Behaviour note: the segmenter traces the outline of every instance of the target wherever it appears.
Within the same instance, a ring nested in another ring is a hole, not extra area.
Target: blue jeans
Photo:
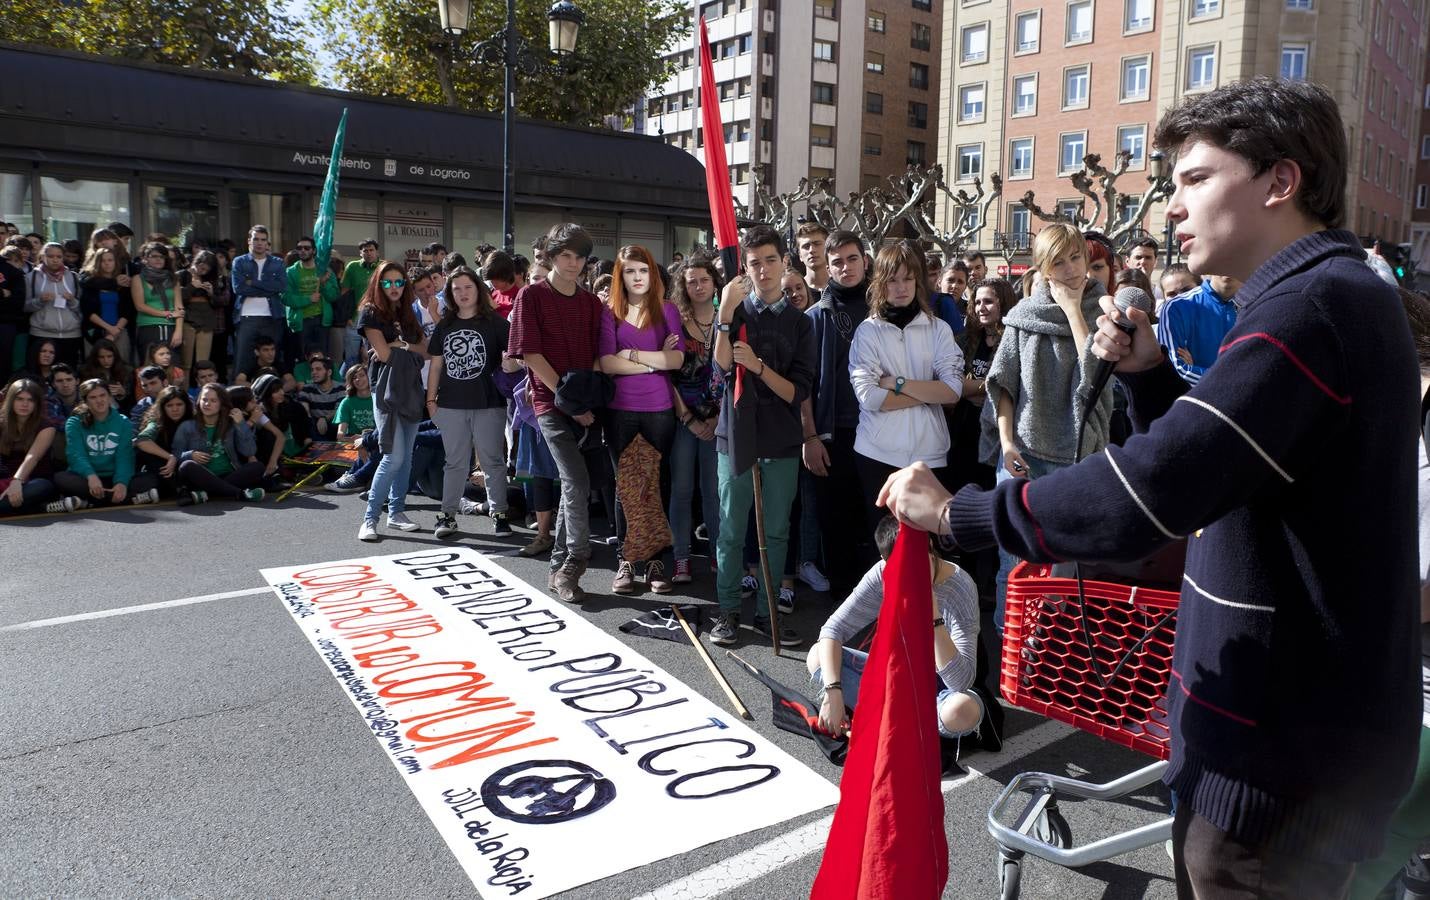
[[[999,567],[996,580],[996,605],[994,615],[994,623],[1000,635],[1002,634],[1005,614],[1007,581],[1012,570],[1021,559],[1004,551],[1000,547],[998,551],[999,557]],[[1065,464],[1055,463],[1038,458],[1026,452],[1021,452],[1022,457],[1029,467],[1028,476],[1033,480],[1065,467]],[[996,484],[1012,480],[1006,469],[1001,463],[996,466]]]
[[[390,451],[382,456],[372,479],[366,513],[366,519],[374,522],[378,519],[384,500],[388,503],[389,516],[402,513],[405,507],[405,497],[409,486],[413,455],[413,447],[420,422],[396,418],[392,445]],[[385,414],[375,409],[376,420],[380,432]]]
[[[842,660],[840,678],[845,704],[849,709],[857,709],[857,701],[863,673],[869,654],[847,647],[842,647]],[[958,692],[953,691],[941,682],[937,696],[935,709],[940,708],[947,699],[958,693],[963,693],[973,698],[978,705],[981,712],[984,708],[982,699],[971,689]],[[945,728],[942,717],[938,715],[937,724],[939,734],[946,738],[955,739],[972,733],[977,730],[977,725],[965,731],[952,732]],[[822,689],[825,682],[820,669],[816,667],[811,680]],[[981,713],[977,722],[981,723],[983,717]]]
[[[710,556],[714,557],[713,547],[719,535],[720,514],[718,488],[717,454],[714,440],[701,441],[686,426],[677,426],[670,461],[672,488],[669,517],[674,537],[674,557],[678,560],[690,558],[691,548],[693,495],[698,482],[704,520],[711,547]]]
[[[20,507],[13,507],[4,494],[0,492],[0,515],[18,513],[24,511],[36,512],[40,510],[46,502],[57,493],[55,485],[49,480],[44,478],[30,478],[21,486],[22,498]]]

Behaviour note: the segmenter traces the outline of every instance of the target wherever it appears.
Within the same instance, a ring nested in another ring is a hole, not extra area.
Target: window
[[[1084,205],[1084,201],[1080,199],[1071,199],[1069,200],[1059,200],[1056,204],[1056,210],[1058,215],[1069,221],[1075,221],[1082,216]]]
[[[1083,166],[1083,158],[1086,154],[1086,131],[1060,134],[1060,163],[1059,174],[1066,174],[1076,171]]]
[[[199,188],[146,185],[145,196],[149,212],[148,229],[171,235],[183,235],[201,240],[210,247],[220,238],[219,191]]]
[[[1124,195],[1118,198],[1115,215],[1116,223],[1120,225],[1124,225],[1130,223],[1135,215],[1138,203],[1138,198]]]
[[[815,0],[814,5],[814,11],[815,17],[833,20],[836,18],[834,0]]]
[[[723,129],[725,143],[748,141],[750,137],[750,130],[748,122],[733,122],[724,124]]]
[[[1153,23],[1154,0],[1125,0],[1124,17],[1124,33],[1130,33],[1151,30]]]
[[[1195,19],[1217,15],[1220,11],[1220,0],[1193,0],[1192,7],[1191,18]]]
[[[1014,116],[1036,114],[1037,96],[1037,74],[1016,76],[1013,80],[1014,88]]]
[[[912,0],[912,8],[921,11],[931,11],[932,0]]]
[[[910,86],[917,89],[927,90],[929,86],[929,66],[922,64],[910,63]]]
[[[1041,16],[1040,11],[1032,11],[1019,14],[1016,18],[1015,32],[1016,36],[1016,53],[1028,53],[1037,52],[1039,48]]]
[[[722,15],[721,8],[722,4],[718,1],[709,3],[702,5],[700,13],[702,18],[708,21],[713,21],[717,19]]]
[[[909,165],[924,165],[927,157],[926,150],[926,145],[924,142],[908,141],[906,147],[906,160]]]
[[[831,126],[810,125],[810,142],[812,146],[823,147],[834,147],[834,130]]]
[[[86,242],[94,228],[114,221],[133,222],[129,207],[129,186],[127,182],[115,182],[88,180],[65,176],[45,176],[40,179],[41,195],[41,219],[45,224],[49,239],[55,241],[77,239]],[[242,233],[254,222],[270,222],[268,219],[251,218],[240,220],[245,223],[235,233]],[[288,247],[293,245],[285,243],[274,246]]]
[[[1088,105],[1089,92],[1090,70],[1088,64],[1069,68],[1064,70],[1064,82],[1063,109],[1083,107]]]
[[[817,40],[813,42],[813,55],[814,59],[824,61],[834,61],[834,43],[826,41]]]
[[[871,156],[878,156],[882,155],[882,135],[877,133],[864,133],[863,154]]]
[[[922,129],[927,128],[928,122],[928,105],[925,103],[910,101],[908,105],[908,123],[909,127]]]
[[[1029,234],[1031,226],[1031,212],[1026,208],[1016,203],[1009,206],[1008,226],[1007,231],[1013,249],[1026,252],[1029,248],[1030,244]]]
[[[1393,99],[1391,109],[1391,121],[1392,127],[1398,129],[1399,123],[1399,115],[1401,103],[1398,87],[1393,89]]]
[[[1421,184],[1416,187],[1415,202],[1415,209],[1426,209],[1430,204],[1430,185],[1425,184]]]
[[[809,171],[809,177],[811,181],[818,180],[832,180],[834,174],[832,169],[821,167],[811,167]]]
[[[1361,176],[1364,180],[1369,178],[1369,168],[1371,155],[1372,139],[1368,135],[1365,139],[1362,157]]]
[[[1286,0],[1286,9],[1309,10],[1313,8],[1312,0]]]
[[[884,12],[870,12],[866,19],[867,27],[869,31],[877,33],[885,33],[886,29],[886,18]]]
[[[1309,49],[1308,44],[1282,44],[1280,54],[1280,74],[1283,79],[1298,81],[1306,81]]]
[[[931,50],[931,27],[925,24],[913,23],[911,27],[911,34],[910,45],[912,49],[926,51]]]
[[[1146,100],[1149,96],[1150,64],[1150,56],[1140,56],[1122,60],[1121,99],[1125,101],[1130,100]]]
[[[1009,175],[1013,178],[1024,178],[1031,177],[1033,173],[1034,153],[1034,142],[1032,138],[1019,138],[1011,141],[1009,148]]]
[[[1142,168],[1146,161],[1146,126],[1142,125],[1120,126],[1117,131],[1118,149],[1130,153],[1131,157],[1129,163],[1129,168]]]
[[[866,112],[871,114],[880,115],[883,111],[883,95],[880,93],[870,92],[866,92]]]
[[[1093,28],[1093,5],[1092,0],[1075,0],[1067,5],[1067,20],[1066,43],[1071,44],[1085,43],[1092,40]]]
[[[751,52],[752,48],[752,35],[743,35],[738,38],[738,54],[743,55]]]
[[[1375,164],[1373,178],[1373,183],[1378,186],[1381,185],[1384,177],[1384,147],[1377,144],[1375,156]]]
[[[1424,135],[1422,139],[1420,158],[1430,160],[1430,135]]]
[[[884,54],[871,51],[866,51],[866,71],[872,74],[883,74],[884,70]]]
[[[1200,90],[1211,89],[1215,84],[1216,60],[1216,47],[1200,47],[1188,49],[1187,90]]]
[[[1360,51],[1354,51],[1352,78],[1352,92],[1353,96],[1360,97],[1362,61]]]
[[[963,122],[983,120],[984,115],[986,87],[984,83],[965,85],[959,88],[959,121]]]
[[[961,145],[957,148],[958,176],[958,181],[968,181],[982,176],[982,156],[983,150],[981,144]]]
[[[965,64],[982,62],[987,59],[988,43],[988,23],[964,27],[961,31],[960,44],[960,63]]]
[[[719,84],[718,89],[718,93],[720,101],[730,100],[734,98],[734,93],[735,83],[732,81]]]
[[[835,87],[833,84],[814,82],[812,86],[812,102],[822,104],[834,104],[835,100]]]

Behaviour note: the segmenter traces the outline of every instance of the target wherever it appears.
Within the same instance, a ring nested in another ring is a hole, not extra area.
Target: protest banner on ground
[[[839,798],[832,784],[563,603],[540,593],[473,548],[443,547],[387,556],[262,570],[265,577],[337,679],[483,897],[543,897],[831,805]]]

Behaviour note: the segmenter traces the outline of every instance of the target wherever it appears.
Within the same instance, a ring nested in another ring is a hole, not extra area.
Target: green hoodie
[[[339,295],[339,279],[331,274],[320,287],[316,283],[320,271],[316,268],[305,268],[300,260],[287,268],[287,286],[283,294],[287,323],[290,330],[296,333],[301,332],[304,319],[321,314],[323,327],[331,327],[333,305]],[[316,286],[320,295],[320,305],[312,303],[310,296]]]
[[[112,408],[107,417],[86,427],[79,415],[70,416],[65,426],[67,460],[69,469],[76,474],[86,478],[91,475],[112,479],[113,484],[128,484],[134,473],[133,426],[127,417]]]

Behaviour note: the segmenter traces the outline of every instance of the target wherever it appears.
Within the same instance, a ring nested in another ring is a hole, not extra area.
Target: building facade
[[[904,170],[909,161],[934,161],[940,0],[715,0],[699,4],[698,14],[706,20],[734,197],[749,205],[755,168],[763,166],[766,180],[776,192],[794,191],[803,177],[832,178],[835,192],[843,197]],[[668,53],[677,64],[674,76],[651,88],[635,127],[704,160],[697,99],[696,35]]]
[[[1088,153],[1099,153],[1108,167],[1119,149],[1132,153],[1130,169],[1115,184],[1128,199],[1118,216],[1131,216],[1136,198],[1150,185],[1149,143],[1160,115],[1189,95],[1261,74],[1311,80],[1328,88],[1341,105],[1351,157],[1346,226],[1364,234],[1409,239],[1411,150],[1421,142],[1410,111],[1423,90],[1427,27],[1427,0],[1114,0],[1072,0],[1050,5],[1033,0],[947,0],[944,14],[939,146],[950,184],[998,173],[1004,178],[1004,195],[979,238],[984,249],[995,248],[995,233],[1026,236],[1042,224],[1016,201],[1030,191],[1044,211],[1069,210],[1084,202],[1067,177]],[[1164,205],[1157,204],[1141,227],[1161,239],[1165,228]],[[939,220],[949,228],[957,211],[944,205]]]
[[[1430,290],[1430,54],[1423,61],[1423,88],[1418,99],[1418,135],[1411,217],[1410,256],[1417,266],[1417,285],[1420,290]]]

